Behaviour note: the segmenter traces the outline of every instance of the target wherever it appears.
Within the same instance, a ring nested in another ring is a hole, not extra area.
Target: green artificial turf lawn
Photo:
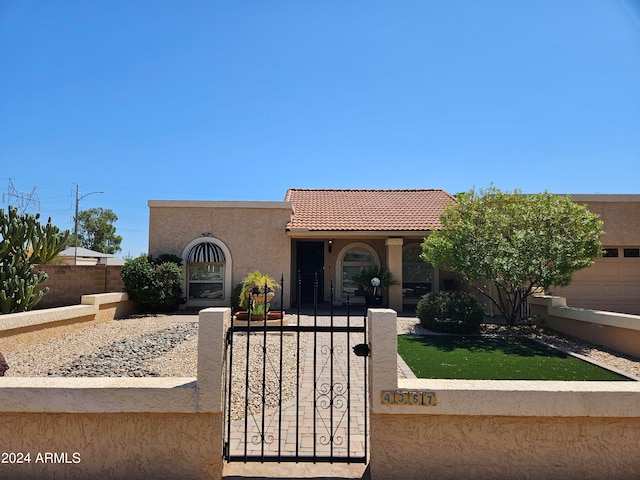
[[[524,338],[440,335],[399,335],[398,340],[398,352],[418,378],[497,380],[551,380],[574,381],[622,381],[630,379],[529,339]]]

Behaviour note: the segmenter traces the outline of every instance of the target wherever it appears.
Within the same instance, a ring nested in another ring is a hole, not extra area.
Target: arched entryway
[[[365,304],[363,289],[352,280],[353,275],[358,273],[365,268],[375,266],[380,266],[380,259],[378,253],[369,245],[363,242],[355,242],[347,245],[340,251],[337,258],[336,271],[338,273],[336,291],[340,293],[340,297],[344,303],[348,297],[353,304]]]
[[[228,305],[230,301],[232,263],[230,251],[222,241],[214,237],[196,238],[185,247],[182,256],[185,267],[185,281],[184,290],[187,301],[187,305],[204,306]]]

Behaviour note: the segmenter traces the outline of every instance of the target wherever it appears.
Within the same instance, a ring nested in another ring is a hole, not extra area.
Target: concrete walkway
[[[365,371],[363,358],[355,356],[352,350],[354,345],[365,342],[363,333],[351,333],[348,339],[346,333],[336,333],[318,332],[308,333],[304,365],[302,369],[299,396],[284,403],[281,412],[274,410],[265,413],[264,428],[262,433],[262,415],[249,416],[247,430],[248,443],[246,447],[248,455],[273,455],[280,449],[281,454],[307,456],[313,455],[324,456],[331,454],[346,457],[348,450],[353,457],[365,455]],[[286,463],[232,462],[225,464],[224,474],[226,479],[247,478],[293,479],[297,478],[350,479],[367,478],[366,464],[322,463]],[[232,423],[230,446],[232,455],[243,455],[245,451],[245,420],[241,419]],[[346,326],[348,320],[343,316],[333,318],[334,326]],[[351,325],[363,326],[363,316],[349,318]],[[313,325],[313,316],[301,316],[301,325]],[[330,317],[318,316],[317,325],[330,325]],[[290,316],[290,323],[295,323],[295,316]],[[261,443],[263,436],[269,443]],[[314,394],[313,384],[317,386]]]
[[[260,464],[262,463],[244,464],[232,463],[224,466],[224,480],[268,480],[350,480],[359,479],[366,480],[370,478],[368,467],[362,464],[320,464],[304,463],[298,464],[290,463]]]

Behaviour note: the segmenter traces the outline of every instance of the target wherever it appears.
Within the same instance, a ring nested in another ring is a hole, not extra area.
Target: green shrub
[[[121,277],[125,286],[125,290],[131,299],[143,310],[160,310],[164,311],[176,309],[182,297],[182,286],[183,276],[181,267],[174,262],[167,262],[155,263],[148,254],[126,261],[122,268]]]
[[[176,255],[172,254],[161,254],[156,258],[152,258],[152,256],[148,256],[154,263],[158,265],[162,263],[169,262],[173,263],[179,266],[182,266],[183,260],[182,258]]]
[[[432,292],[422,297],[417,305],[417,315],[423,327],[434,332],[445,333],[478,333],[484,318],[483,304],[474,296],[465,292],[449,291],[443,292]]]

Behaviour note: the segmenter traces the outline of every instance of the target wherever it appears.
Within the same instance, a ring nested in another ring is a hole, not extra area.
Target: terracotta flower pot
[[[267,314],[267,320],[277,319],[281,319],[281,311],[268,311]],[[235,313],[235,320],[241,320],[246,321],[248,317],[248,311],[240,311]],[[264,321],[264,315],[262,314],[251,314],[251,321]]]

